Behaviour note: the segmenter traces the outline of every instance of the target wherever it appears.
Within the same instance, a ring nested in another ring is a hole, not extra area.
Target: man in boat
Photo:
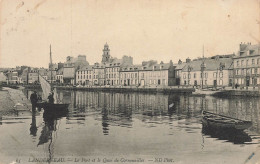
[[[38,101],[37,92],[35,91],[31,94],[30,98],[32,106],[32,110],[35,110],[36,109],[37,101]]]
[[[54,104],[54,101],[53,92],[50,92],[48,97],[48,101],[50,104]]]

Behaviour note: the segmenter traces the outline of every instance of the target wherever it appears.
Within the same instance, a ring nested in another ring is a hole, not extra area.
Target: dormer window
[[[252,55],[254,51],[255,50],[249,50],[249,55]]]
[[[146,69],[146,67],[143,67],[143,69]]]

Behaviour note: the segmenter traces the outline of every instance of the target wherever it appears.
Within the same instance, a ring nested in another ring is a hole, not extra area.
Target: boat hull
[[[214,128],[229,129],[244,130],[252,126],[252,122],[250,121],[248,121],[236,119],[229,117],[212,113],[210,112],[203,111],[202,123],[204,126]]]
[[[37,107],[39,108],[43,108],[46,112],[53,112],[66,111],[68,110],[69,104],[52,104],[44,102],[42,103],[37,103]]]

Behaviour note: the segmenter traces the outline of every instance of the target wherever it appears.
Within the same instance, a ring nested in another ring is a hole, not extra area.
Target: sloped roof
[[[94,65],[87,65],[89,66],[84,66],[79,69],[78,71],[91,70],[93,70]]]
[[[64,68],[63,67],[59,69],[58,68],[57,73],[58,75],[62,75],[64,71]]]
[[[154,71],[161,70],[166,70],[170,68],[170,63],[154,64],[150,65],[152,64],[148,63],[144,65],[130,65],[122,67],[121,66],[121,71],[149,71],[156,70]]]
[[[174,69],[179,70],[181,70],[185,67],[187,63],[183,62],[185,63],[178,64],[174,64],[172,65],[177,67]]]
[[[244,44],[240,44],[240,48],[237,54],[234,58],[246,57],[253,56],[260,56],[259,49],[260,49],[260,45],[256,44],[258,45]]]
[[[216,70],[220,68],[220,64],[223,64],[224,65],[223,69],[225,70],[229,69],[232,64],[232,58],[220,58],[218,59],[205,59],[204,64],[205,62],[206,67],[205,70],[207,71]],[[183,69],[182,71],[183,71],[187,72],[189,67],[191,67],[192,71],[200,71],[201,69],[201,65],[203,61],[204,60],[197,60],[195,61],[191,61],[190,63],[186,63],[186,65]]]

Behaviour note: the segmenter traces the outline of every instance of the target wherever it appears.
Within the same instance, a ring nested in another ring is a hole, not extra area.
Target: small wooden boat
[[[248,121],[237,119],[230,117],[213,113],[212,112],[204,111],[201,113],[203,114],[202,121],[203,125],[207,127],[217,128],[230,129],[244,130],[252,126],[252,122],[250,121]]]

